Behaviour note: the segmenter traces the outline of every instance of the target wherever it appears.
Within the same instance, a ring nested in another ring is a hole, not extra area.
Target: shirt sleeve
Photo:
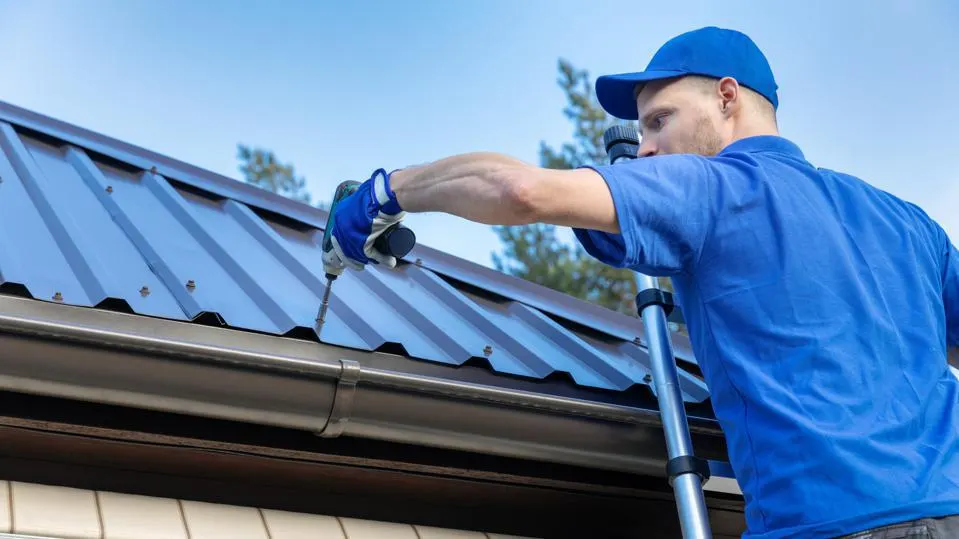
[[[704,157],[690,154],[678,154],[640,158],[614,165],[586,166],[602,176],[610,190],[620,226],[620,234],[615,234],[593,230],[574,228],[574,235],[590,255],[611,266],[630,268],[652,276],[664,276],[691,271],[698,259],[715,214],[712,208],[716,201],[718,175],[709,161]]]
[[[959,252],[953,244],[947,242],[947,249],[943,288],[943,296],[946,318],[947,343],[951,346],[959,346]]]

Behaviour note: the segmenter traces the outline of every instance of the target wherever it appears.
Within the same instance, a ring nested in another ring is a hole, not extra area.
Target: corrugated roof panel
[[[222,269],[233,278],[239,289],[236,293],[243,294],[255,303],[256,307],[272,322],[272,327],[262,328],[272,333],[285,333],[296,327],[311,328],[314,324],[319,297],[292,273],[227,210],[234,205],[227,201],[211,201],[190,193],[177,191],[165,183],[164,194],[177,204],[177,212],[182,212],[181,222],[187,222],[192,235]]]
[[[478,336],[482,339],[482,355],[477,357],[486,357],[495,370],[516,375],[544,378],[552,374],[556,370],[531,347],[532,343],[525,343],[518,340],[516,335],[518,328],[503,320],[496,320],[490,311],[483,308],[481,304],[466,297],[452,286],[431,272],[414,266],[407,271],[416,283],[437,300],[446,303],[470,329],[473,335]]]
[[[387,342],[402,344],[405,350],[414,357],[452,363],[459,363],[467,358],[456,359],[451,354],[461,353],[461,349],[443,345],[456,344],[449,341],[440,341],[429,339],[429,328],[422,325],[422,317],[408,316],[410,307],[406,301],[392,297],[383,291],[390,289],[390,285],[382,283],[382,279],[389,281],[389,276],[376,275],[382,271],[376,268],[368,268],[359,273],[348,270],[333,283],[333,290],[337,298],[331,299],[330,310],[338,313],[347,308],[354,312],[362,319],[373,325],[381,340],[368,349],[374,349]],[[331,336],[328,328],[324,328],[320,340],[325,341]]]
[[[0,145],[10,166],[16,173],[33,206],[43,222],[45,232],[49,234],[55,246],[59,250],[73,275],[77,287],[70,292],[83,297],[80,301],[90,304],[98,304],[106,298],[106,293],[100,279],[108,278],[100,268],[95,268],[97,261],[91,250],[89,233],[80,228],[71,218],[64,205],[55,181],[49,181],[38,167],[30,153],[9,124],[0,124]]]
[[[222,266],[215,253],[208,250],[214,242],[204,240],[210,233],[200,230],[181,196],[162,178],[147,172],[133,174],[99,166],[103,173],[104,189],[111,188],[110,197],[129,220],[129,224],[169,270],[169,279],[165,284],[191,305],[191,319],[205,312],[218,314],[229,326],[278,333],[289,329],[277,325],[247,294],[227,268]]]
[[[110,159],[57,139],[55,131],[46,135],[22,134],[11,124],[0,122],[0,276],[3,282],[23,284],[34,297],[66,303],[113,308],[151,316],[195,320],[272,334],[315,337],[317,311],[326,285],[319,245],[321,232],[312,224],[250,206],[250,192],[241,200],[230,198],[222,185],[213,192],[188,181],[142,168],[143,158],[131,163]],[[563,377],[582,387],[624,391],[635,385],[649,385],[649,358],[640,346],[602,327],[583,329],[583,316],[568,320],[537,303],[502,295],[502,286],[483,290],[448,279],[418,264],[403,263],[393,270],[372,266],[361,272],[348,271],[335,282],[325,325],[319,335],[322,342],[371,351],[390,344],[399,345],[412,358],[456,366],[480,357],[497,373],[540,379]],[[708,397],[703,382],[685,371],[680,374],[686,401],[699,402]],[[98,152],[108,149],[101,140],[95,145]],[[516,278],[500,275],[500,285]],[[130,148],[120,148],[116,155],[126,155]],[[641,334],[641,322],[636,318],[636,334]]]
[[[322,258],[316,242],[315,234],[294,230],[279,223],[266,221],[247,206],[233,200],[228,200],[223,203],[224,210],[245,229],[248,234],[258,242],[271,258],[303,286],[307,291],[297,298],[305,304],[304,308],[309,314],[309,327],[315,327],[320,302],[326,287],[325,276],[322,271]],[[330,306],[321,335],[323,342],[367,350],[374,350],[386,342],[383,336],[352,307],[357,302],[344,297],[338,284],[350,280],[347,274],[338,280],[331,293]],[[281,281],[287,278],[273,274],[270,278]]]
[[[90,270],[90,280],[96,283],[92,288],[98,295],[90,300],[95,305],[106,298],[121,299],[135,312],[168,318],[184,318],[184,311],[170,292],[150,269],[142,254],[117,225],[106,208],[98,202],[97,193],[90,188],[65,158],[63,151],[58,148],[27,139],[22,142],[36,164],[45,195],[68,233],[67,237],[75,241],[79,256]],[[104,197],[110,196],[101,190]]]
[[[362,293],[370,296],[368,307],[375,308],[368,315],[375,319],[385,313],[392,316],[382,328],[383,335],[388,341],[402,344],[409,354],[419,358],[437,360],[452,364],[459,365],[478,353],[479,345],[474,332],[469,331],[459,320],[456,310],[441,304],[423,292],[409,276],[408,272],[385,270],[373,267],[352,275],[361,286]]]
[[[121,310],[171,318],[183,318],[183,312],[167,290],[149,269],[142,256],[117,227],[57,149],[29,141],[23,142],[8,124],[0,124],[0,173],[5,179],[0,192],[0,210],[5,245],[0,256],[0,268],[4,281],[23,283],[34,297],[80,305],[93,306],[112,300],[123,300],[130,306]],[[149,294],[144,295],[142,287],[147,287]]]
[[[490,325],[499,329],[508,340],[504,343],[511,349],[520,351],[524,360],[534,362],[540,378],[566,372],[578,385],[611,389],[626,389],[626,381],[620,376],[602,376],[595,367],[604,362],[602,356],[586,354],[575,355],[557,344],[550,336],[556,337],[556,332],[551,329],[539,328],[529,325],[523,316],[517,316],[516,311],[523,312],[526,308],[518,304],[500,304],[477,298],[478,310],[483,318],[489,321]],[[494,345],[492,357],[500,351]],[[546,329],[545,333],[539,329]]]
[[[18,130],[37,133],[55,140],[58,145],[71,144],[138,171],[156,168],[159,173],[210,193],[279,215],[304,227],[312,227],[314,232],[323,227],[327,217],[326,211],[215,173],[86,129],[0,101],[0,120],[16,125]],[[628,342],[643,337],[642,326],[637,324],[634,318],[541,286],[450,255],[423,245],[417,245],[405,259],[408,263],[419,259],[423,267],[446,278],[480,288],[488,292],[519,301],[536,309]],[[696,363],[687,338],[677,335],[674,343],[676,354],[688,363]]]
[[[508,312],[519,321],[529,334],[530,341],[540,341],[542,349],[548,353],[558,354],[552,359],[551,364],[556,370],[569,373],[577,383],[581,385],[622,390],[628,389],[636,381],[631,379],[618,370],[603,353],[570,331],[564,328],[544,314],[521,303],[510,302]]]
[[[0,275],[4,284],[17,283],[25,285],[35,298],[51,299],[56,292],[66,293],[72,300],[86,304],[90,302],[45,222],[44,217],[33,202],[18,174],[7,156],[6,144],[0,147],[0,231]]]
[[[108,182],[100,168],[82,151],[72,147],[66,147],[63,151],[66,160],[74,169],[91,194],[108,215],[115,227],[106,227],[111,235],[104,244],[109,246],[111,255],[118,256],[117,251],[122,251],[122,255],[141,262],[145,265],[153,284],[162,284],[162,286],[148,286],[147,290],[141,290],[142,304],[135,304],[141,309],[135,312],[150,312],[146,305],[156,306],[158,302],[147,301],[147,297],[153,297],[153,289],[157,288],[162,293],[169,293],[179,308],[179,312],[171,309],[160,315],[170,318],[181,318],[196,319],[202,315],[202,310],[190,293],[178,286],[177,279],[169,265],[156,251],[139,229],[135,227],[126,212],[121,208],[113,194],[114,190],[118,187],[122,189],[122,182]],[[86,204],[80,208],[90,207],[92,212],[96,213],[96,203],[80,197]],[[144,268],[137,267],[128,273],[132,274],[140,273]],[[69,175],[64,168],[64,177]]]

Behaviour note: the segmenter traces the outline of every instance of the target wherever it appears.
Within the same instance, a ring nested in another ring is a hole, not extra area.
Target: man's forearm
[[[390,185],[403,209],[410,212],[443,212],[481,223],[496,225],[519,225],[540,222],[563,226],[587,228],[617,233],[619,229],[611,194],[603,179],[596,173],[588,169],[570,170],[555,170],[538,167],[506,155],[490,152],[474,152],[446,158],[430,163],[400,170],[391,175]]]
[[[443,212],[486,224],[500,224],[505,225],[526,224],[534,218],[529,205],[525,203],[521,192],[535,167],[506,155],[489,152],[475,152],[445,158],[434,162],[402,169],[391,175],[390,185],[403,209],[410,212]]]

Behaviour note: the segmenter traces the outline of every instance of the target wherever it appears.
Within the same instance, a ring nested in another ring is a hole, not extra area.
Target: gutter
[[[325,438],[354,436],[664,477],[665,445],[658,411],[381,368],[391,356],[345,349],[312,342],[20,298],[0,296],[0,389],[304,430]],[[710,459],[727,460],[722,449],[722,434],[715,421],[690,418],[697,454]]]

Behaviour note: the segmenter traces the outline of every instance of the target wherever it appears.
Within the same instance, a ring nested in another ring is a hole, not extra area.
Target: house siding
[[[0,481],[0,532],[63,539],[432,539],[534,539],[472,530],[461,530],[324,515],[307,514],[260,508],[146,496],[13,481]]]

